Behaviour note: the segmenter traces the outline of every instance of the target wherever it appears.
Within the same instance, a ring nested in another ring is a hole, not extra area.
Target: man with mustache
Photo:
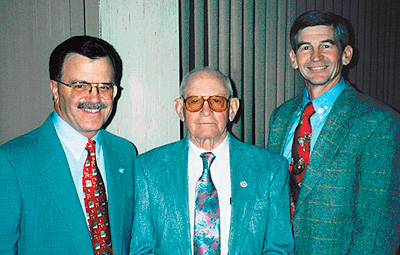
[[[55,111],[51,113],[42,126],[31,132],[0,146],[0,223],[0,254],[128,254],[133,211],[133,167],[136,150],[133,144],[102,129],[112,113],[114,100],[119,91],[122,74],[122,61],[115,49],[108,43],[103,40],[88,36],[77,36],[68,39],[56,47],[51,54],[49,63],[50,85],[53,96]]]
[[[382,103],[355,90],[342,77],[342,67],[350,63],[354,50],[349,44],[349,28],[343,18],[331,13],[322,11],[311,11],[303,14],[296,19],[291,28],[290,37],[292,49],[289,54],[293,68],[298,69],[305,81],[305,88],[302,94],[286,102],[275,110],[271,116],[268,149],[284,156],[290,161],[290,188],[292,220],[296,254],[395,254],[399,246],[399,220],[400,202],[399,192],[400,176],[399,172],[400,162],[400,115]]]

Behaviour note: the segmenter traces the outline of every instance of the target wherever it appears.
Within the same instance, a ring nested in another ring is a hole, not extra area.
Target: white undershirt
[[[227,136],[223,142],[211,151],[216,156],[210,168],[210,172],[212,180],[217,190],[219,199],[220,211],[220,216],[221,246],[221,254],[226,255],[228,252],[228,246],[230,226],[231,210],[230,197],[231,199],[231,187],[229,155],[229,140]],[[203,171],[203,167],[202,158],[199,156],[204,152],[210,152],[195,146],[189,139],[188,175],[189,197],[189,207],[190,223],[192,246],[193,251],[194,217],[194,207],[196,195],[195,192],[196,184]]]

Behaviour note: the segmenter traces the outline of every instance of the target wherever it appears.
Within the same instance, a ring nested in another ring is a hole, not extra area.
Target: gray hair
[[[191,75],[196,73],[205,72],[213,74],[218,77],[222,79],[225,87],[230,97],[233,97],[233,88],[230,80],[226,75],[219,71],[215,69],[205,66],[203,67],[195,68],[185,75],[181,82],[179,92],[181,97],[183,98],[183,93],[184,89],[187,85],[188,80]]]

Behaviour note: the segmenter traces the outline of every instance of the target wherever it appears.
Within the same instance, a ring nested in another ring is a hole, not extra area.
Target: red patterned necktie
[[[108,213],[108,204],[106,196],[105,187],[100,172],[97,168],[94,141],[89,138],[86,148],[88,155],[83,168],[83,176],[82,180],[83,184],[84,199],[87,215],[88,213],[88,224],[94,250],[96,255],[112,255],[112,251],[111,234]]]
[[[200,154],[203,161],[203,172],[197,183],[196,188],[195,212],[194,229],[194,255],[218,255],[221,253],[220,248],[220,214],[219,201],[217,191],[212,181],[210,173],[210,166],[215,158],[214,154],[210,152]]]
[[[301,186],[307,166],[309,161],[310,155],[310,145],[312,134],[312,128],[310,122],[310,117],[315,113],[314,108],[310,101],[305,107],[303,112],[299,123],[295,131],[293,143],[292,148],[292,155],[290,169],[290,182],[289,180],[291,203],[291,214],[293,216],[294,208],[297,202]]]

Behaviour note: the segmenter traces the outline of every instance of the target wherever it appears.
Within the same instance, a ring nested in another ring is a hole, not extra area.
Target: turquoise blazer
[[[243,143],[230,136],[229,142],[232,191],[231,203],[232,209],[229,243],[229,254],[293,254],[293,240],[291,232],[289,210],[287,160],[262,148]],[[134,223],[130,254],[163,254],[186,255],[191,254],[190,214],[188,204],[188,138],[153,150],[139,156],[135,163],[135,204]],[[247,187],[243,187],[239,184],[243,181],[247,182]]]
[[[399,247],[400,183],[400,119],[398,114],[382,103],[357,92],[347,84],[344,90],[337,99],[319,136],[313,149],[293,217],[295,240],[295,254],[394,254]],[[275,110],[271,117],[268,149],[282,155],[287,135],[296,115],[300,111],[301,97],[297,97],[285,103]]]
[[[42,126],[31,132],[0,146],[0,254],[78,254],[85,255],[94,254],[85,216],[82,209],[62,146],[59,140],[50,116],[49,116]],[[102,129],[103,147],[107,180],[107,189],[109,205],[109,213],[114,254],[128,254],[133,212],[133,167],[136,151],[133,144]]]

